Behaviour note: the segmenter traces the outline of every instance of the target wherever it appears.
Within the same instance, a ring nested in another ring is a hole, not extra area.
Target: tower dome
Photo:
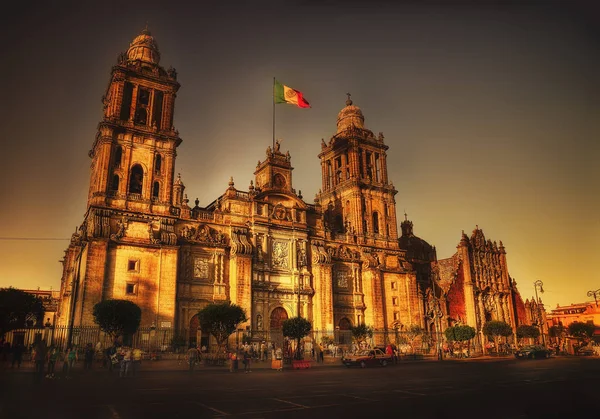
[[[127,56],[128,60],[133,61],[137,60],[151,64],[158,65],[160,59],[160,55],[157,43],[151,34],[147,27],[132,41],[127,51]]]
[[[359,107],[355,106],[350,98],[350,94],[348,94],[348,98],[346,102],[346,106],[339,112],[337,120],[337,133],[340,133],[352,127],[360,128],[364,128],[364,117]]]

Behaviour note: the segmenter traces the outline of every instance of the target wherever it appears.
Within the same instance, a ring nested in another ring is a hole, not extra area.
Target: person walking
[[[18,368],[20,368],[22,362],[22,358],[24,350],[24,348],[23,344],[19,343],[17,343],[13,348],[11,367],[12,368],[14,368],[16,362]]]
[[[133,349],[132,356],[132,376],[135,376],[141,365],[142,357],[142,352],[140,348],[137,347]]]
[[[193,345],[190,345],[187,354],[188,359],[189,371],[191,373],[193,373],[195,366],[199,361],[199,352],[197,348]]]
[[[35,367],[35,381],[37,382],[41,380],[43,376],[44,370],[44,363],[46,362],[48,349],[45,342],[41,339],[39,339],[34,348],[33,359]]]
[[[71,377],[71,373],[75,363],[78,359],[78,356],[77,351],[75,347],[69,347],[66,352],[65,363],[67,367],[66,368],[66,375],[65,373],[66,378],[70,378]]]
[[[251,360],[251,355],[249,351],[247,350],[245,351],[244,352],[243,357],[244,369],[245,373],[247,373],[251,372],[250,366]]]
[[[92,368],[93,361],[94,355],[94,349],[92,343],[88,343],[84,351],[84,370],[91,370]]]
[[[48,355],[48,369],[47,373],[46,378],[54,378],[55,376],[54,371],[55,373],[55,366],[56,362],[58,359],[60,351],[53,345],[52,345],[49,350]]]
[[[125,347],[123,348],[122,349],[122,354],[123,358],[121,362],[120,377],[121,378],[127,377],[129,375],[129,371],[131,367],[132,359],[132,352],[131,348]]]

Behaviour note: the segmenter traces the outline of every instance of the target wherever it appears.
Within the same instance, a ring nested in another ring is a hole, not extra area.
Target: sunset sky
[[[91,160],[88,156],[102,114],[101,101],[117,58],[147,23],[160,48],[162,67],[176,67],[181,88],[176,99],[175,125],[184,141],[178,149],[176,172],[180,172],[191,203],[197,196],[204,207],[225,191],[231,175],[238,190],[247,190],[258,160],[263,160],[272,138],[272,78],[303,92],[313,109],[277,105],[276,135],[292,156],[294,186],[310,204],[322,184],[319,158],[321,138],[328,140],[335,132],[337,113],[343,108],[347,91],[364,113],[366,127],[386,137],[389,177],[399,192],[396,198],[399,220],[405,209],[417,235],[436,246],[439,259],[454,254],[463,229],[469,236],[477,224],[489,239],[505,243],[510,275],[516,279],[523,298],[532,298],[534,280],[543,280],[546,292],[542,297],[547,308],[588,300],[587,291],[600,288],[600,275],[593,267],[600,254],[600,8],[587,1],[492,2],[370,1],[283,1],[273,2],[204,1],[200,2],[80,2],[53,4],[31,2],[1,19],[0,29],[4,46],[0,75],[3,82],[0,204],[0,286],[59,289],[63,253],[85,212]]]

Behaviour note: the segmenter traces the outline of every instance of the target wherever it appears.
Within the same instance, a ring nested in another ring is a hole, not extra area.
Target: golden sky
[[[320,142],[334,134],[336,119],[349,91],[355,104],[363,110],[366,126],[376,133],[383,130],[388,146],[388,173],[399,192],[396,196],[399,220],[405,209],[417,235],[436,246],[439,259],[452,256],[463,230],[469,235],[477,224],[491,240],[504,241],[511,276],[516,279],[524,299],[533,296],[533,282],[539,278],[546,285],[543,299],[548,308],[587,300],[586,291],[600,288],[600,277],[592,267],[600,251],[600,144],[599,28],[596,9],[585,2],[544,2],[493,4],[489,2],[327,2],[257,2],[250,10],[232,3],[202,2],[202,7],[173,2],[106,3],[24,8],[0,29],[6,48],[0,70],[4,86],[0,204],[0,286],[59,288],[62,256],[69,240],[14,240],[18,238],[68,239],[84,217],[89,178],[89,151],[102,113],[101,103],[112,65],[147,22],[159,45],[163,67],[175,66],[182,86],[176,101],[175,125],[184,141],[178,150],[176,172],[180,172],[191,202],[198,196],[202,207],[224,192],[232,175],[237,189],[246,190],[272,136],[272,76],[303,93],[313,107],[309,111],[278,105],[276,134],[292,157],[294,186],[309,204],[320,187]]]

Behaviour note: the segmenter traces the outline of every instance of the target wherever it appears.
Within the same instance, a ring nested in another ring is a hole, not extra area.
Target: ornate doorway
[[[270,319],[270,340],[279,347],[283,347],[283,338],[282,325],[284,321],[288,319],[288,315],[286,310],[281,307],[277,307],[271,312]]]
[[[208,348],[209,344],[209,334],[201,330],[199,322],[198,315],[194,315],[190,320],[189,328],[188,343],[197,347],[204,347]]]
[[[340,320],[338,324],[337,337],[337,342],[341,345],[346,345],[352,343],[352,334],[350,330],[352,326],[351,321],[345,317]]]
[[[283,322],[288,319],[288,315],[285,309],[281,307],[277,307],[271,312],[270,319],[270,328],[271,330],[276,329],[281,329],[282,327]]]

